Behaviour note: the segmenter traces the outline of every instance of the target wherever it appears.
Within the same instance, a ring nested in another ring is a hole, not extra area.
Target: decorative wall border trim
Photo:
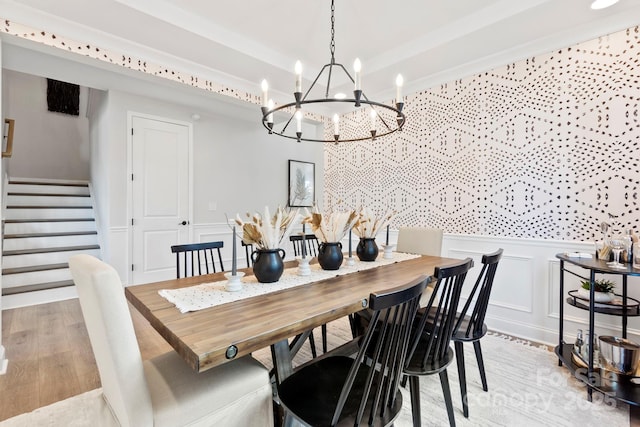
[[[37,29],[0,17],[2,21],[2,32],[19,38],[31,41],[79,55],[102,61],[107,63],[190,86],[259,106],[261,105],[260,95],[236,89],[197,75],[186,73],[173,68],[170,64],[158,64],[140,57],[133,56],[125,52],[118,52],[88,43],[70,39],[59,34]],[[304,111],[305,119],[326,123],[328,119],[320,114]]]

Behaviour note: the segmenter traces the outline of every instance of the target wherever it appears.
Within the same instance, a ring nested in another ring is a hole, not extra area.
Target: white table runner
[[[392,259],[384,259],[382,250],[375,262],[362,262],[355,258],[355,265],[346,267],[346,261],[339,270],[324,270],[317,264],[310,265],[312,273],[308,276],[299,276],[297,267],[285,269],[279,281],[272,283],[259,283],[253,275],[244,277],[242,290],[234,292],[230,292],[225,289],[226,280],[201,284],[190,287],[175,289],[165,289],[158,291],[160,295],[175,305],[181,313],[199,310],[243,299],[261,295],[310,283],[337,276],[344,275],[402,261],[417,258],[421,255],[394,252]]]

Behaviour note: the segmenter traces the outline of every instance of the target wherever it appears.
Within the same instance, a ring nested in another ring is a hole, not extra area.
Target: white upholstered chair
[[[423,255],[441,256],[443,233],[441,229],[421,227],[401,227],[399,231],[396,251],[401,252]]]
[[[421,255],[441,256],[443,234],[443,230],[434,228],[418,227],[401,227],[399,230],[396,251]],[[424,291],[420,301],[420,307],[425,307],[428,303],[433,287],[431,283]]]
[[[100,375],[104,397],[120,425],[136,427],[151,426],[243,426],[273,426],[272,391],[267,370],[253,358],[247,356],[201,373],[194,372],[174,350],[143,362],[139,349],[123,287],[115,270],[107,264],[89,255],[76,255],[70,259],[69,266],[76,285],[83,314]]]

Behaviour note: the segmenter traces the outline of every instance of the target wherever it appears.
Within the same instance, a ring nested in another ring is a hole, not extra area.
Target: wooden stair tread
[[[2,269],[2,275],[6,275],[15,274],[35,272],[51,270],[68,268],[68,263],[60,263],[56,264],[50,264],[33,266],[10,268]]]
[[[94,218],[51,218],[49,219],[10,219],[4,220],[4,224],[19,223],[28,223],[35,222],[33,223],[52,222],[75,222],[92,221],[96,222]]]
[[[3,256],[25,255],[45,253],[61,252],[74,251],[82,251],[95,250],[100,249],[100,245],[83,245],[79,246],[53,247],[47,248],[25,249],[17,250],[13,250],[3,251]]]
[[[75,284],[72,280],[63,280],[65,281],[50,282],[37,284],[27,285],[5,288],[2,289],[2,296],[22,293],[43,290],[71,286]]]
[[[59,182],[37,181],[27,181],[13,180],[9,180],[7,184],[28,185],[36,185],[59,186],[83,187],[88,187],[88,183],[69,183]]]
[[[9,205],[5,208],[10,209],[91,209],[93,206],[66,206],[36,205],[23,205],[25,206],[18,205]]]
[[[5,234],[3,238],[7,239],[31,238],[38,237],[55,237],[72,236],[93,235],[97,235],[97,231],[75,231],[73,232],[62,232],[40,233],[35,233],[13,234]]]
[[[78,194],[56,193],[44,193],[24,192],[8,192],[7,195],[10,196],[35,196],[58,197],[90,197],[90,194]]]

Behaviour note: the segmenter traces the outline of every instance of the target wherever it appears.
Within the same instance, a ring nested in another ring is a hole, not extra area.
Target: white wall
[[[127,159],[128,154],[127,137],[131,130],[127,128],[127,112],[133,112],[193,123],[193,181],[194,185],[193,216],[191,224],[192,241],[209,240],[227,240],[224,257],[230,259],[230,231],[226,224],[225,212],[230,217],[250,211],[263,210],[266,204],[273,209],[279,205],[286,206],[288,185],[288,159],[316,162],[316,191],[321,195],[323,191],[322,169],[323,165],[323,148],[321,144],[291,142],[275,136],[269,136],[261,125],[257,107],[236,110],[230,106],[231,113],[204,111],[151,98],[117,91],[109,91],[107,104],[108,128],[105,134],[108,142],[108,150],[101,159],[107,159],[107,171],[109,186],[108,238],[109,254],[106,258],[119,272],[123,280],[127,283],[129,260],[121,255],[127,253],[126,245],[129,240],[128,196],[127,191],[128,178]],[[201,116],[195,122],[191,116],[196,112]],[[318,131],[310,126],[305,132]],[[210,209],[210,205],[215,205],[215,210]]]
[[[82,180],[89,179],[88,119],[82,115],[76,116],[48,111],[46,98],[47,90],[47,82],[45,78],[5,69],[3,81],[3,99],[6,103],[5,116],[15,120],[13,155],[7,164],[9,176],[18,177]],[[86,88],[81,89],[86,92]]]
[[[0,114],[0,118],[4,127],[4,114],[5,100],[3,96],[3,84],[2,84],[4,73],[2,69],[3,55],[2,56],[3,44],[0,39]],[[5,355],[5,349],[2,343],[2,316],[0,312],[0,374],[4,374],[6,372],[7,362]],[[5,158],[0,163],[0,194],[4,195],[4,180]],[[4,201],[3,199],[2,208],[2,218],[4,221]],[[2,295],[0,291],[0,309],[2,306]],[[2,250],[2,239],[0,239],[0,253]],[[2,279],[0,275],[0,290],[2,286]]]

